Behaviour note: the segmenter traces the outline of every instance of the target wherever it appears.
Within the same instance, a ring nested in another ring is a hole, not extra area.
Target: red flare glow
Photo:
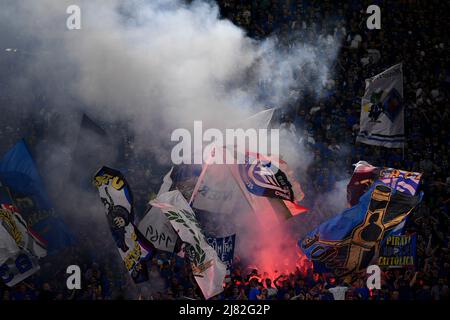
[[[245,237],[245,242],[250,244],[250,247],[244,249],[251,258],[247,270],[257,269],[259,276],[273,280],[282,275],[288,275],[297,271],[297,269],[302,273],[306,272],[306,268],[310,267],[310,263],[304,255],[297,248],[297,239],[292,235],[287,227],[289,220],[280,222],[276,216],[270,211],[258,213],[258,224],[254,219],[247,223],[248,229],[248,233]]]

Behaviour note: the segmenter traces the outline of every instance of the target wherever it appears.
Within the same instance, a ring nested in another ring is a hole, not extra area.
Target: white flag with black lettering
[[[139,222],[138,227],[139,231],[154,245],[156,249],[169,252],[173,252],[175,247],[176,241],[178,237],[176,232],[163,212],[158,207],[151,207],[141,221]],[[163,180],[163,184],[161,186],[157,196],[169,191],[172,185],[171,175],[173,168],[166,174]]]
[[[400,63],[369,79],[366,79],[366,86],[365,93],[362,99],[362,104],[360,120],[360,131],[357,137],[357,142],[361,142],[366,144],[382,146],[390,148],[402,148],[405,142],[404,127],[403,81],[402,64]]]

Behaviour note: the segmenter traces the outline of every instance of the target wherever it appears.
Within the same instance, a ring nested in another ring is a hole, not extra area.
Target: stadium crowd
[[[375,1],[382,9],[382,30],[368,30],[366,25],[368,1],[260,0],[219,0],[221,15],[247,30],[249,36],[258,39],[276,35],[282,45],[289,45],[289,41],[305,41],[316,34],[341,36],[342,47],[326,85],[324,96],[318,98],[305,88],[298,102],[287,106],[280,120],[280,127],[295,138],[314,154],[314,160],[308,169],[308,178],[301,182],[305,193],[318,194],[331,191],[338,180],[349,176],[349,172],[339,172],[336,168],[352,168],[351,164],[363,159],[374,165],[391,167],[423,173],[424,199],[409,219],[405,229],[407,233],[417,233],[417,261],[415,269],[390,269],[382,271],[382,289],[369,291],[365,284],[365,274],[346,282],[329,274],[318,274],[309,265],[274,279],[265,278],[263,271],[254,270],[248,274],[237,258],[223,293],[213,299],[238,300],[242,299],[257,300],[440,300],[449,298],[450,246],[449,214],[450,176],[449,172],[450,142],[448,96],[450,76],[447,60],[448,54],[447,44],[439,36],[448,26],[448,4],[444,1],[425,1],[401,0],[393,2]],[[201,299],[202,295],[192,275],[190,265],[178,256],[160,253],[149,262],[150,286],[135,287],[124,270],[117,254],[96,251],[91,241],[80,241],[77,245],[66,249],[64,253],[46,258],[41,271],[12,288],[0,285],[0,300],[52,300],[71,299],[94,300],[119,299]],[[364,80],[399,62],[403,62],[405,119],[407,141],[404,149],[390,149],[355,143],[359,127],[360,99],[364,92]],[[64,259],[65,266],[71,261],[83,261],[83,289],[70,291],[65,286],[65,269],[54,271],[59,259]],[[0,128],[0,142],[3,150],[25,134],[4,116]],[[31,146],[37,144],[40,137],[47,133],[49,120],[44,117],[42,122],[32,126],[33,132],[27,132]],[[311,223],[316,225],[327,217],[326,208],[322,208]],[[98,241],[110,234],[97,233]],[[156,173],[146,172],[149,178]],[[141,197],[149,196],[144,192]]]

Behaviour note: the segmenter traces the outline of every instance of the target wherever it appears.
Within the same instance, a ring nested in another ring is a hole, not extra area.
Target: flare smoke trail
[[[313,88],[319,97],[339,48],[339,40],[331,36],[320,36],[307,43],[291,43],[289,48],[281,49],[276,36],[260,41],[247,37],[244,31],[227,20],[219,19],[219,8],[213,2],[195,1],[189,5],[179,0],[108,0],[42,0],[38,1],[4,0],[0,6],[0,56],[5,57],[1,64],[2,70],[9,70],[0,79],[4,89],[0,95],[10,114],[22,126],[27,126],[23,119],[28,118],[44,123],[47,129],[45,140],[40,142],[38,158],[51,190],[60,190],[75,142],[80,119],[83,112],[106,126],[121,124],[134,136],[135,153],[151,154],[164,165],[169,165],[170,145],[170,133],[176,128],[191,128],[194,120],[202,120],[204,127],[226,128],[267,106],[282,107],[299,99],[306,88]],[[73,3],[81,7],[82,30],[66,30],[66,8]],[[294,159],[289,165],[304,172],[312,158],[305,153],[300,154],[295,144],[285,156]],[[101,216],[102,209],[99,202],[80,212],[76,219],[84,219],[88,216]],[[78,190],[75,196],[81,199],[94,191]],[[247,234],[266,237],[265,233],[255,231]],[[279,259],[274,248],[272,260]],[[18,48],[14,53],[5,48]],[[281,244],[282,240],[272,239]]]

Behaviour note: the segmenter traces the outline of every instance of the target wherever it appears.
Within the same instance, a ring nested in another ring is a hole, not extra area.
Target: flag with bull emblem
[[[366,144],[382,146],[390,148],[400,148],[404,146],[405,139],[404,128],[403,82],[402,64],[398,64],[369,79],[366,79],[366,86],[365,93],[362,99],[362,106],[360,120],[360,131],[357,137],[357,142],[361,142]]]

